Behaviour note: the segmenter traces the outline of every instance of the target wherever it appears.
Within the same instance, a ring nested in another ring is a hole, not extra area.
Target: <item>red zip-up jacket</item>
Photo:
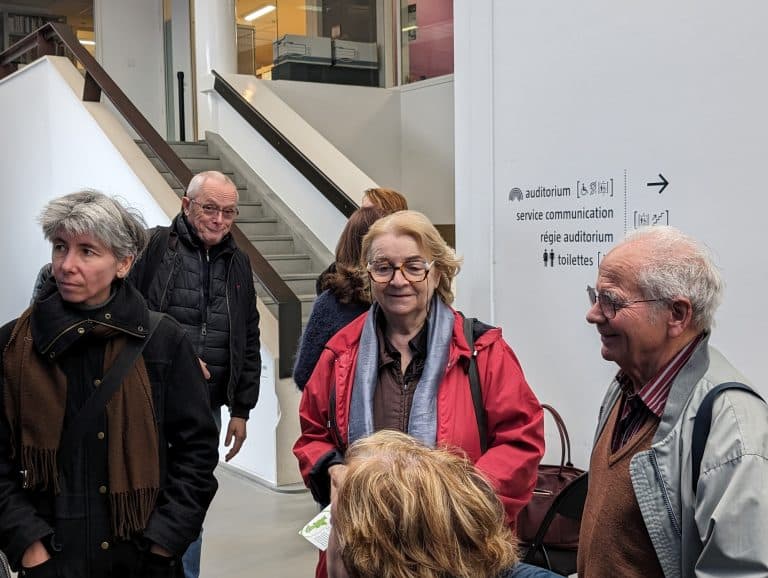
[[[515,354],[503,339],[499,328],[491,328],[475,339],[476,357],[488,424],[488,450],[481,455],[480,440],[467,372],[470,351],[463,332],[463,317],[456,311],[446,370],[437,392],[437,444],[461,448],[475,465],[493,484],[505,507],[508,523],[513,527],[519,512],[531,497],[537,477],[537,467],[544,453],[543,413],[539,403],[526,381]],[[319,502],[327,504],[329,493],[328,466],[341,462],[348,438],[349,410],[360,336],[368,313],[364,313],[338,332],[328,342],[305,388],[300,405],[301,434],[293,448],[305,482]]]

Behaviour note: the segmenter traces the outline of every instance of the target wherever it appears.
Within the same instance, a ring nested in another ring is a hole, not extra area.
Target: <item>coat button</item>
[[[110,546],[109,542],[105,541],[100,544],[100,548],[103,550],[107,550],[111,547]]]
[[[110,320],[112,318],[111,313],[106,313],[105,312],[104,317],[106,320]]]
[[[104,440],[105,438],[105,433],[103,432],[98,432],[97,435],[97,439],[100,440]]]
[[[85,333],[85,328],[83,327],[78,327],[77,329],[77,333],[81,335]]]
[[[107,487],[103,485],[100,485],[98,489],[99,493],[103,495],[107,493]]]
[[[139,332],[143,332],[144,330],[144,329],[143,325],[138,325],[137,329]]]
[[[96,387],[98,387],[102,384],[102,380],[98,378],[95,378],[93,381],[93,385]]]

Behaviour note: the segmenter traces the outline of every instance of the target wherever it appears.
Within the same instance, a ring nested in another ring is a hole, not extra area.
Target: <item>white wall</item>
[[[362,170],[381,186],[402,190],[400,147],[401,130],[400,125],[400,98],[396,91],[378,88],[292,81],[276,80],[269,84],[270,89]],[[354,195],[352,199],[359,203],[362,195]]]
[[[98,121],[88,109],[104,107],[82,103],[69,81],[82,83],[82,78],[66,59],[47,57],[0,81],[0,124],[3,128],[0,143],[0,174],[4,174],[5,210],[0,212],[0,227],[4,249],[0,254],[0,268],[14,275],[7,275],[0,287],[0,320],[11,320],[28,305],[33,283],[39,268],[50,260],[50,244],[44,239],[35,219],[44,205],[51,198],[85,188],[93,188],[121,196],[141,211],[150,225],[168,222],[168,218],[137,175],[127,164],[117,146],[104,132]]]
[[[454,84],[451,75],[400,87],[401,109],[400,128],[401,132],[400,145],[403,191],[407,194],[410,208],[423,212],[436,224],[450,224],[455,222],[452,199],[454,195],[454,128],[453,121],[454,101],[453,94]]]
[[[250,126],[216,92],[210,92],[209,97],[214,105],[213,112],[218,134],[255,170],[264,181],[313,232],[329,251],[333,252],[346,218],[323,196],[305,178]],[[263,81],[247,75],[223,75],[226,80],[264,115],[271,123],[303,152],[316,166],[333,180],[352,200],[357,200],[356,192],[376,185],[373,180],[353,164],[330,143],[270,90],[271,81]]]
[[[545,4],[496,2],[456,3],[456,45],[471,46],[468,52],[456,51],[457,234],[460,253],[473,255],[458,278],[460,305],[471,314],[481,311],[502,327],[540,398],[559,407],[570,427],[578,465],[586,466],[599,401],[616,367],[601,360],[596,332],[584,321],[587,305],[585,286],[595,282],[599,257],[614,243],[609,241],[567,242],[542,238],[543,233],[599,232],[619,240],[640,215],[674,225],[705,241],[714,251],[728,284],[711,341],[766,394],[768,367],[763,344],[768,325],[768,314],[761,304],[768,275],[762,237],[766,205],[762,169],[766,153],[768,83],[761,71],[768,42],[760,25],[768,16],[768,6],[758,1],[743,2],[737,10],[716,1],[617,3],[601,0],[573,3],[562,0]],[[546,212],[599,207],[613,214],[606,219],[549,219]],[[509,200],[510,189],[533,190],[539,187],[572,189],[572,196]],[[612,181],[614,194],[591,194],[589,184]],[[663,193],[649,183],[659,181],[659,172],[671,183]],[[542,211],[542,221],[521,221],[520,214]],[[544,265],[544,248],[556,254],[556,266]],[[587,196],[576,197],[578,182],[586,182]],[[558,446],[549,430],[550,446]]]
[[[452,201],[454,189],[454,124],[453,76],[448,76],[390,89],[289,81],[273,81],[269,83],[270,89],[354,163],[380,185],[401,191],[406,195],[412,208],[423,212],[435,222],[443,224],[454,222],[454,207]],[[351,197],[359,202],[360,194]]]
[[[162,0],[94,0],[94,23],[96,43],[96,58],[112,78],[161,136],[166,134],[166,120]]]

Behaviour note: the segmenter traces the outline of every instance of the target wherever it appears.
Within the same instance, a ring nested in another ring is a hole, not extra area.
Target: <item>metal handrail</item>
[[[65,46],[86,71],[82,99],[87,102],[99,102],[102,93],[111,101],[114,107],[147,145],[160,159],[185,190],[193,175],[168,144],[157,132],[96,60],[79,42],[69,26],[51,21],[0,53],[0,80],[18,69],[16,60],[28,52],[35,51],[38,58],[56,53],[56,42]],[[301,333],[301,303],[297,296],[237,226],[232,226],[232,233],[238,247],[246,253],[255,274],[278,306],[279,340],[279,377],[283,378],[292,376],[292,366]]]
[[[212,72],[215,78],[214,89],[252,127],[279,153],[297,170],[347,218],[359,207],[338,185],[319,168],[297,147],[264,116],[218,73],[214,70]]]

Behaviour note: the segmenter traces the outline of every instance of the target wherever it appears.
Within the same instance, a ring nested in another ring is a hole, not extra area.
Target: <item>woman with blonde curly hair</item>
[[[541,578],[557,576],[551,572],[519,563],[514,535],[506,524],[502,505],[487,481],[465,458],[448,449],[431,449],[405,434],[391,430],[383,430],[353,444],[347,454],[347,474],[332,508],[332,528],[328,551],[329,578]]]
[[[453,300],[451,285],[461,262],[423,213],[401,210],[376,221],[362,241],[361,268],[366,271],[373,299],[370,309],[340,330],[328,341],[303,392],[300,408],[301,435],[294,447],[305,482],[319,503],[329,504],[345,473],[344,451],[350,444],[379,430],[392,429],[407,433],[430,447],[448,445],[461,448],[482,473],[490,479],[505,508],[507,524],[513,526],[520,510],[530,499],[544,447],[542,409],[526,381],[516,357],[501,335],[501,330],[479,322],[471,324],[472,349],[465,336],[463,316],[449,305]],[[477,367],[482,397],[481,418],[485,418],[483,446],[467,373],[472,359]],[[316,576],[326,576],[322,559]]]

